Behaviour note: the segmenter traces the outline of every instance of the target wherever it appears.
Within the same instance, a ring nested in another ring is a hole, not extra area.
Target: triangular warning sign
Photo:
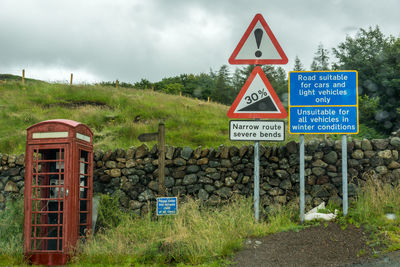
[[[287,64],[288,59],[268,25],[261,14],[257,14],[252,21],[229,59],[229,64]]]
[[[256,66],[252,72],[227,113],[227,116],[231,118],[280,118],[282,119],[287,117],[287,113],[282,104],[260,66]]]

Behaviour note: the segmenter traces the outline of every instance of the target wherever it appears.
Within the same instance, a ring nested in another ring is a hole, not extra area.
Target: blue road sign
[[[178,204],[177,197],[160,197],[162,198],[157,198],[157,215],[176,215],[178,211]]]
[[[358,124],[358,76],[357,71],[297,71],[289,73],[289,133],[308,134],[319,134],[323,133],[340,134],[357,134],[359,129]]]
[[[290,129],[291,127],[291,133],[343,133],[343,132],[356,134],[358,130],[357,124],[357,107],[347,107],[290,107],[289,111],[291,118]]]

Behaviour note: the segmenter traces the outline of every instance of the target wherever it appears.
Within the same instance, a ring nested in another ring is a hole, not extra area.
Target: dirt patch
[[[372,253],[371,248],[366,244],[367,238],[367,234],[360,228],[350,225],[343,231],[339,225],[330,222],[328,225],[313,226],[298,232],[284,232],[260,238],[247,239],[244,249],[236,254],[232,259],[232,266],[300,266],[345,266],[365,262],[371,257]]]
[[[76,101],[72,102],[62,102],[49,104],[43,105],[46,108],[56,107],[73,108],[78,108],[84,106],[91,106],[104,108],[113,109],[113,108],[105,103],[101,102],[93,101]]]

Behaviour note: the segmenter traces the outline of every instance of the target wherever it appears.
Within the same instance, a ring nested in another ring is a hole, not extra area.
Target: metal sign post
[[[347,137],[344,133],[344,135],[342,135],[342,182],[343,202],[343,215],[346,216],[348,212],[348,188],[347,169]]]
[[[254,208],[255,220],[259,222],[259,218],[260,186],[260,168],[259,141],[285,141],[285,126],[284,121],[262,121],[259,119],[255,119],[254,121],[246,120],[231,120],[230,123],[229,132],[230,140],[235,141],[255,141],[254,146]]]
[[[305,214],[305,180],[304,171],[305,167],[304,160],[305,156],[304,149],[304,136],[302,133],[300,136],[300,220],[302,224],[304,222]]]
[[[254,203],[255,219],[257,223],[259,220],[259,197],[260,199],[259,191],[260,184],[259,165],[259,141],[255,141],[254,148]]]

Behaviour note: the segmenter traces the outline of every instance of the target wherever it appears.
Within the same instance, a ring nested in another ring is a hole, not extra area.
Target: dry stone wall
[[[228,199],[235,194],[253,196],[253,146],[234,147],[202,148],[193,149],[188,147],[180,148],[168,146],[166,152],[165,184],[169,196],[191,196],[200,199],[210,205],[215,205]],[[94,152],[94,192],[119,196],[121,207],[140,213],[146,211],[158,195],[158,174],[157,145],[150,149],[144,145],[126,150],[104,151],[99,150]],[[370,176],[396,186],[400,180],[400,163],[399,159],[400,141],[400,133],[395,133],[389,139],[358,140],[348,141],[347,147],[348,155],[348,191],[350,197],[354,197],[360,185]],[[299,190],[299,143],[290,142],[283,146],[260,146],[260,195],[261,203],[264,207],[274,203],[284,204],[297,199]],[[323,201],[333,201],[341,203],[342,180],[341,169],[341,142],[329,140],[313,140],[305,144],[305,184],[307,205],[316,205]],[[23,194],[24,186],[24,155],[12,155],[0,154],[0,208],[4,208],[6,200]]]

